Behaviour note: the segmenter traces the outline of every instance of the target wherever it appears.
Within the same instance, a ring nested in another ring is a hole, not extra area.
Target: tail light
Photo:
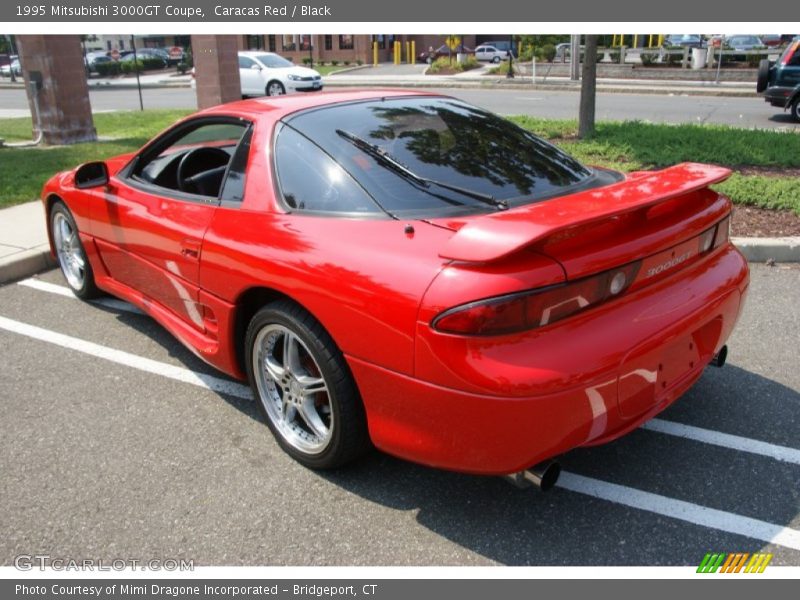
[[[636,280],[643,261],[635,262],[585,278],[571,282],[480,300],[446,310],[437,316],[432,323],[432,328],[444,333],[467,335],[500,335],[535,329],[549,325],[595,307],[626,292]],[[686,244],[694,248],[685,255],[694,257],[678,261],[666,261],[667,268],[636,283],[637,288],[672,272],[672,268],[684,263],[688,265],[697,258],[727,243],[731,217],[727,217]]]
[[[600,304],[624,292],[634,279],[641,263],[636,262],[625,266],[570,283],[557,285],[488,299],[453,308],[440,314],[431,325],[440,332],[474,335],[499,335],[543,327]]]

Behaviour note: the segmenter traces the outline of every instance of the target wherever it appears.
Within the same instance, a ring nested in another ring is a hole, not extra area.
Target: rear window
[[[425,185],[401,174],[353,142],[354,136],[378,148],[415,175],[506,202],[510,207],[530,203],[600,183],[594,172],[550,144],[506,120],[486,111],[450,98],[434,97],[411,97],[332,105],[299,113],[283,121],[316,145],[334,160],[387,212],[393,215],[421,217],[488,212],[497,208],[473,196],[439,185]],[[276,146],[276,153],[281,154],[280,138]]]

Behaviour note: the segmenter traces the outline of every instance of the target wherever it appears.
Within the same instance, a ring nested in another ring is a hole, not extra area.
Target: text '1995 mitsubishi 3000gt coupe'
[[[159,135],[137,153],[86,164],[53,177],[42,190],[52,248],[70,288],[82,299],[106,292],[139,306],[209,364],[236,378],[248,379],[267,423],[284,451],[311,468],[345,465],[371,447],[426,465],[478,474],[513,474],[550,487],[559,473],[552,459],[576,447],[605,443],[639,426],[683,395],[710,363],[721,364],[749,284],[747,264],[728,239],[731,202],[709,187],[729,177],[728,169],[688,162],[658,171],[627,174],[587,167],[550,144],[498,116],[449,97],[415,92],[350,91],[236,102],[195,113]]]

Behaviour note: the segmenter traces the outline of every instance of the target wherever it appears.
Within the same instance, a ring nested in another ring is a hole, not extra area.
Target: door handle
[[[180,251],[181,255],[188,259],[195,260],[199,258],[201,246],[201,240],[187,238],[182,241]]]

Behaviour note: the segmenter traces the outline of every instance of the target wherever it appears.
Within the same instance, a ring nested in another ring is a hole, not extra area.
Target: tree
[[[578,138],[583,139],[592,136],[595,130],[596,81],[598,35],[587,35],[585,41],[584,61],[582,71],[581,94],[579,112],[579,123]]]

